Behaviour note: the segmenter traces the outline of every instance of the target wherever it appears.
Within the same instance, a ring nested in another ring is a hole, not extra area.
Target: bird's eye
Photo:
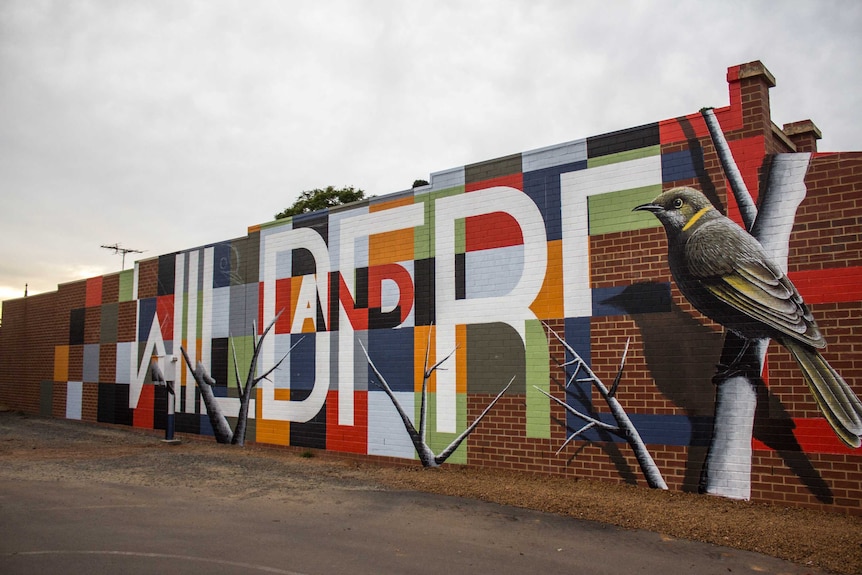
[[[672,205],[674,209],[680,209],[683,205],[684,201],[680,198],[676,198],[675,200],[674,198]]]

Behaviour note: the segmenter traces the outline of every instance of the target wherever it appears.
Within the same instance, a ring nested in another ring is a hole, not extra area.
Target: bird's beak
[[[648,211],[655,214],[663,209],[662,206],[656,204],[650,203],[646,203],[648,204],[643,204],[636,207],[631,211]]]

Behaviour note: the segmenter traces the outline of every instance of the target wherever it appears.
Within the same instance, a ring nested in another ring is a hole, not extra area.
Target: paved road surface
[[[801,574],[818,572],[763,555],[668,538],[651,532],[630,531],[558,516],[464,499],[422,493],[383,491],[354,487],[324,487],[312,497],[302,491],[279,498],[226,498],[204,490],[185,487],[142,487],[101,482],[25,481],[0,479],[0,574],[104,573],[316,574],[436,574],[487,573],[496,575],[550,573],[595,574]]]

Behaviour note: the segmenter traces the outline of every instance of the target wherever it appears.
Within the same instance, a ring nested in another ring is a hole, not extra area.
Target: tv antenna
[[[112,245],[101,245],[100,247],[104,249],[114,250],[113,251],[115,255],[120,254],[122,255],[122,269],[125,270],[125,257],[127,253],[145,253],[141,250],[139,250],[121,247],[119,243],[116,243]]]

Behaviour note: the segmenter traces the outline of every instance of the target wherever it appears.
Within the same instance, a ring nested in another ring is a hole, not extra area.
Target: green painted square
[[[550,360],[547,336],[541,322],[537,320],[525,321],[526,341],[525,355],[526,363],[526,433],[527,437],[549,439],[551,435],[551,416],[550,399],[539,390],[550,391]]]
[[[596,195],[588,197],[589,227],[589,235],[596,235],[651,228],[659,226],[659,222],[652,214],[640,211],[636,212],[632,211],[634,207],[649,202],[661,193],[661,184]]]
[[[120,272],[119,277],[119,289],[118,302],[133,301],[134,271],[135,270],[131,269]]]
[[[660,155],[661,151],[661,146],[657,145],[601,156],[589,159],[587,164],[588,168],[592,168],[602,166]]]
[[[52,413],[53,395],[54,381],[40,381],[40,410],[39,412],[40,416],[50,417]]]
[[[237,370],[242,384],[244,384],[246,379],[253,354],[254,344],[254,336],[242,336],[240,337],[230,337],[228,347],[228,393],[229,397],[240,397],[237,388]]]
[[[445,433],[435,431],[437,427],[436,420],[436,394],[428,393],[428,401],[426,430],[426,442],[437,456],[452,443],[466,427],[467,399],[466,394],[457,394],[456,401],[456,417],[458,432],[454,433]],[[446,463],[461,464],[467,464],[467,440],[464,440],[455,452],[447,458]],[[417,393],[415,404],[415,420],[417,427],[420,417],[421,394]]]
[[[101,311],[100,334],[100,343],[117,343],[118,337],[118,327],[119,305],[117,302],[103,305]]]
[[[435,214],[434,203],[436,199],[452,196],[464,193],[464,186],[457,186],[452,188],[414,196],[414,201],[418,203],[424,203],[425,210],[424,225],[414,228],[414,259],[419,260],[432,258],[435,254]],[[456,234],[458,226],[456,222]],[[462,225],[462,237],[463,235],[463,223]]]

